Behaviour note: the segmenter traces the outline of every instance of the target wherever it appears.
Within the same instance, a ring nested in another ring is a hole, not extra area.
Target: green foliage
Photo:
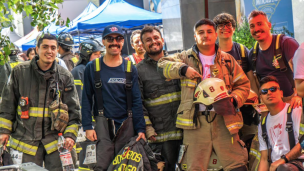
[[[243,19],[243,23],[241,25],[238,23],[233,36],[233,41],[244,45],[245,46],[249,49],[250,49],[254,46],[255,40],[251,35],[248,20],[245,16]]]
[[[32,27],[37,26],[40,31],[42,30],[52,22],[56,21],[57,25],[64,25],[64,21],[59,14],[58,16],[57,11],[58,8],[56,4],[61,4],[64,0],[0,0],[0,32],[5,28],[9,27],[12,32],[17,27],[13,23],[14,19],[13,15],[9,12],[12,11],[18,14],[24,12],[25,10],[26,16],[32,16],[32,21],[31,23]],[[3,44],[9,45],[11,40],[6,36],[0,36],[0,45],[3,49]],[[7,55],[10,52],[6,52],[4,55],[0,53],[0,64],[8,60]],[[67,19],[66,25],[68,25],[71,20]],[[9,49],[8,47],[1,50],[6,51],[5,49]]]

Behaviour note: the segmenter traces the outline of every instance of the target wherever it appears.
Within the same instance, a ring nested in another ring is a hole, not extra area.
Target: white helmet
[[[199,83],[195,91],[194,98],[195,98],[194,103],[201,103],[207,106],[213,104],[213,103],[223,99],[226,98],[231,97],[228,93],[228,89],[227,91],[226,86],[223,80],[218,78],[208,78]]]

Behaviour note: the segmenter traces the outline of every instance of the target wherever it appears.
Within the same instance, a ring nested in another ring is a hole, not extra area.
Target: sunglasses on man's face
[[[262,95],[266,95],[268,92],[268,90],[273,93],[274,92],[275,92],[280,88],[278,87],[271,87],[267,89],[262,89],[261,92]]]
[[[108,43],[112,43],[114,40],[115,39],[117,43],[119,43],[125,38],[123,36],[111,37],[113,36],[108,36],[103,39],[106,39]]]

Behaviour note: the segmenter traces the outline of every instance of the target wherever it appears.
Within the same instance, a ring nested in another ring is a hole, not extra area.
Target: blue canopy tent
[[[73,24],[77,23],[80,20],[90,14],[95,10],[98,8],[96,7],[91,1],[85,9],[84,9],[82,13],[78,15],[75,19],[71,21],[70,25]],[[66,30],[67,27],[56,26],[56,24],[54,23],[52,23],[44,29],[43,32],[48,32],[52,34],[58,34],[63,31]],[[35,47],[36,40],[35,39],[31,39],[33,40],[30,40],[26,43],[22,45],[22,49],[23,51],[27,50],[32,47]],[[83,39],[80,39],[77,37],[73,39],[75,39],[75,44],[77,44]]]
[[[139,8],[128,3],[123,0],[106,0],[100,7],[91,14],[79,21],[67,30],[69,32],[72,34],[85,33],[95,33],[97,32],[102,33],[104,27],[110,24],[115,24],[120,26],[126,29],[130,29],[135,27],[142,26],[148,24],[153,24],[157,25],[162,23],[162,14],[152,12]]]

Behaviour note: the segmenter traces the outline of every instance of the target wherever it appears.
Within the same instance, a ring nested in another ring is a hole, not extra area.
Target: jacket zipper
[[[49,82],[47,79],[46,84],[46,90],[45,95],[44,106],[43,110],[42,125],[42,138],[45,138],[44,131],[44,121],[45,113],[46,101],[48,93],[47,94],[48,90],[48,82]]]

